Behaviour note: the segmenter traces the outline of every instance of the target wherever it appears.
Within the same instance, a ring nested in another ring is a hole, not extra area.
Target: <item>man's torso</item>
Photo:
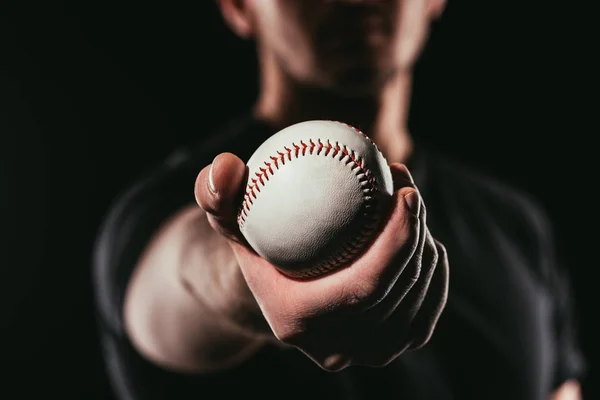
[[[102,262],[96,265],[99,281],[98,295],[101,320],[112,321],[105,324],[105,349],[121,373],[117,387],[148,391],[147,398],[141,395],[133,398],[144,400],[163,391],[167,398],[199,398],[216,389],[224,396],[227,392],[290,397],[365,399],[384,397],[450,399],[541,399],[551,388],[555,374],[553,357],[556,340],[553,336],[554,304],[545,281],[538,240],[523,199],[507,188],[472,174],[434,154],[418,148],[409,165],[428,210],[428,224],[433,235],[447,247],[450,265],[450,289],[448,303],[430,343],[422,349],[406,353],[384,368],[353,367],[335,374],[323,371],[295,349],[268,348],[236,371],[229,374],[202,377],[186,377],[166,372],[142,360],[123,335],[120,311],[123,289],[144,241],[140,240],[132,254],[121,253],[114,263]],[[247,160],[255,148],[271,133],[251,118],[230,126],[210,142],[174,154],[163,166],[163,178],[153,178],[145,185],[154,185],[153,189],[138,188],[137,201],[145,201],[143,196],[161,196],[166,198],[154,203],[156,207],[174,208],[193,202],[193,178],[219,152],[230,151]],[[134,208],[136,196],[129,194],[129,209],[144,209],[143,205]],[[117,272],[104,271],[103,268],[119,268]],[[160,213],[156,213],[156,223],[160,223]],[[111,283],[111,279],[119,279],[119,284]],[[148,230],[157,228],[149,223]]]

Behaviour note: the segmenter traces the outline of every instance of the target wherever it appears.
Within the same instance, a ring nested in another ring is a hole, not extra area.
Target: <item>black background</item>
[[[212,1],[152,4],[133,0],[118,2],[53,2],[37,7],[2,2],[0,17],[0,209],[2,213],[0,254],[1,356],[0,391],[19,390],[8,398],[28,398],[35,393],[78,399],[110,398],[97,346],[91,301],[90,250],[99,223],[114,197],[148,166],[164,157],[172,148],[209,133],[211,129],[250,104],[256,92],[256,70],[252,44],[240,41],[225,29]],[[476,167],[494,174],[531,194],[545,207],[555,223],[558,253],[573,275],[582,340],[593,367],[584,386],[589,399],[596,394],[598,373],[592,348],[599,331],[594,326],[595,286],[592,274],[597,264],[595,186],[593,135],[598,127],[589,122],[591,95],[585,65],[593,47],[585,47],[586,27],[580,19],[581,10],[544,4],[450,0],[445,16],[436,25],[416,72],[410,123],[413,134]]]

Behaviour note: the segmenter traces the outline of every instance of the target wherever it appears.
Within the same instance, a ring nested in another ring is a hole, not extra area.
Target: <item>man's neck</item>
[[[413,144],[407,129],[407,117],[410,99],[411,76],[407,74],[399,74],[390,80],[376,96],[348,98],[336,95],[324,90],[302,87],[286,80],[275,74],[264,74],[261,84],[261,92],[255,107],[255,116],[277,130],[298,122],[319,119],[335,120],[347,123],[360,129],[374,140],[389,162],[406,162],[411,155]]]

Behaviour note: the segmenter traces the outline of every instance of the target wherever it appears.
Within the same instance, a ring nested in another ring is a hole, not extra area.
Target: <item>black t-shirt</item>
[[[235,370],[211,375],[185,375],[167,371],[145,360],[132,346],[123,329],[123,298],[128,281],[142,251],[162,223],[181,208],[194,202],[193,186],[197,173],[220,152],[232,152],[245,160],[273,132],[250,116],[242,116],[214,134],[210,140],[177,151],[120,197],[109,213],[101,229],[94,260],[94,278],[101,339],[108,371],[119,398],[124,400],[228,398],[238,394],[261,397],[359,399],[393,398],[414,399],[523,399],[530,400],[543,399],[547,393],[569,378],[579,378],[584,370],[584,361],[575,337],[568,288],[554,257],[549,225],[544,215],[532,201],[508,187],[478,173],[473,172],[418,144],[409,165],[428,210],[428,224],[433,235],[447,246],[450,264],[450,287],[448,303],[430,343],[421,350],[407,352],[385,368],[352,367],[338,373],[327,373],[295,349],[267,348]]]

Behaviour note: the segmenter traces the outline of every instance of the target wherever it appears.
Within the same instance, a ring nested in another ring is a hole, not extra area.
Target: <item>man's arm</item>
[[[179,212],[159,230],[142,255],[129,283],[125,298],[124,313],[126,331],[137,350],[152,362],[170,369],[185,372],[209,372],[230,367],[250,356],[265,341],[250,333],[232,320],[231,316],[247,314],[249,308],[256,306],[237,265],[235,258],[226,241],[212,230],[203,211],[195,205]],[[190,288],[186,283],[186,276],[201,287]],[[224,293],[233,295],[225,298]]]
[[[155,363],[179,371],[209,372],[230,367],[246,358],[267,341],[295,347],[326,371],[338,371],[350,365],[385,366],[408,349],[418,349],[428,342],[446,303],[448,288],[449,265],[444,246],[433,238],[426,225],[426,211],[408,170],[400,164],[390,165],[396,191],[387,201],[389,216],[371,245],[350,264],[331,274],[315,279],[301,281],[287,277],[247,246],[237,227],[236,215],[237,199],[246,176],[246,166],[242,160],[230,153],[220,155],[198,175],[195,187],[196,200],[202,211],[194,207],[186,209],[166,223],[146,248],[128,285],[124,308],[127,331],[140,352]],[[369,332],[370,337],[365,339],[364,332]]]

